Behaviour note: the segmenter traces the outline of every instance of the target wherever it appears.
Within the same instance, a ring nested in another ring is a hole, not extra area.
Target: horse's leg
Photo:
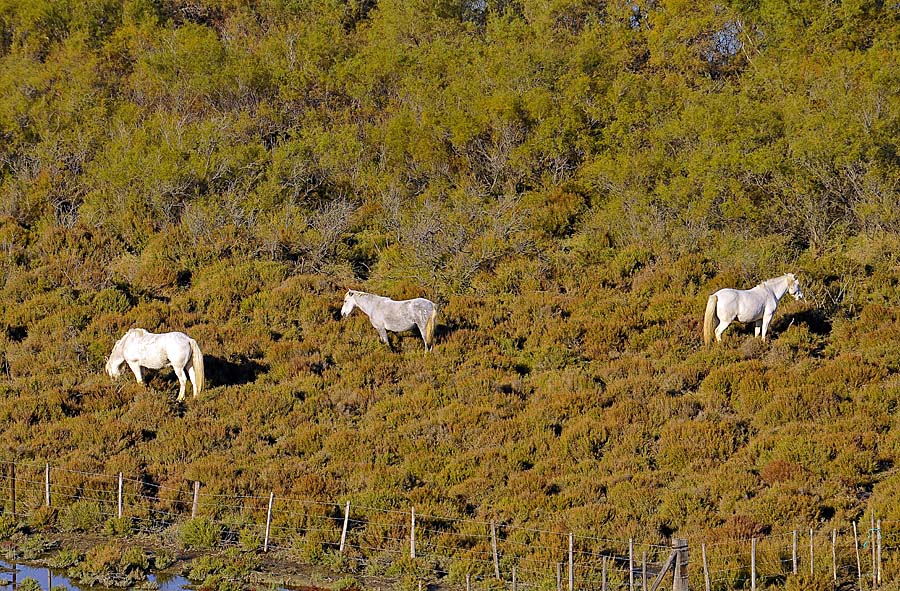
[[[762,335],[762,320],[760,319],[754,323],[754,336],[757,337],[761,337]]]
[[[138,383],[143,384],[142,375],[142,371],[140,366],[137,362],[133,362],[127,361],[127,364],[134,374]]]
[[[718,325],[715,330],[715,336],[717,341],[721,343],[722,335],[727,328],[734,319],[723,320],[725,319],[720,319],[720,323]]]
[[[184,368],[173,365],[173,368],[178,378],[180,386],[179,393],[177,399],[179,402],[183,400],[185,395],[186,383],[187,378],[184,371]]]
[[[761,338],[765,342],[769,324],[774,313],[766,312],[763,317],[761,323]]]
[[[418,320],[416,324],[423,340],[426,352],[430,351],[429,350],[428,343],[426,337],[427,326],[428,318]]]
[[[388,336],[386,329],[383,327],[376,327],[376,331],[377,330],[380,337],[381,341],[387,345],[389,349],[393,350],[392,349]]]
[[[195,377],[195,373],[193,365],[189,365],[187,371],[188,376],[192,385],[193,392],[193,396],[196,397],[198,393],[197,390],[197,383]]]

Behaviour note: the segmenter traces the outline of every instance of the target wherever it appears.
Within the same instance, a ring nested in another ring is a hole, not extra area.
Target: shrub
[[[39,530],[52,527],[57,521],[58,513],[56,509],[57,508],[42,506],[35,510],[28,518],[28,525],[33,529]]]
[[[37,558],[49,551],[57,544],[45,538],[41,535],[31,535],[23,539],[16,545],[15,550],[17,550],[18,557],[27,560],[32,560]]]
[[[15,516],[7,514],[2,514],[0,517],[0,540],[6,540],[13,536],[19,530],[19,524]]]
[[[110,587],[129,587],[137,584],[146,581],[150,563],[142,548],[134,546],[126,546],[123,542],[115,541],[90,548],[82,562],[69,572],[85,585],[100,585]]]
[[[157,550],[153,557],[153,568],[159,570],[164,570],[173,565],[176,561],[176,557],[174,553],[165,549]]]
[[[59,522],[60,527],[65,531],[74,532],[80,532],[91,531],[98,527],[102,521],[101,507],[98,502],[85,500],[79,500],[65,508],[62,512]]]
[[[66,569],[75,566],[83,560],[83,555],[74,550],[64,549],[58,552],[49,562],[51,567],[59,569]]]
[[[363,589],[364,587],[357,579],[351,576],[343,577],[334,582],[331,588],[334,591],[350,591]]]
[[[239,536],[239,543],[241,548],[246,551],[255,550],[261,547],[263,542],[263,537],[259,527],[248,526],[241,528]]]
[[[182,524],[179,529],[179,534],[182,545],[192,548],[205,549],[213,548],[218,545],[221,539],[221,527],[211,520],[205,517],[200,517],[191,519]]]
[[[112,517],[107,520],[104,525],[104,532],[108,535],[113,535],[126,536],[132,533],[134,527],[134,523],[131,517],[124,516],[122,517]]]

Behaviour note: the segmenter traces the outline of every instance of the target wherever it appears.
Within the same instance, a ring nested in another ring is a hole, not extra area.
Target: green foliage
[[[27,536],[18,541],[15,546],[10,550],[14,552],[14,556],[8,556],[9,559],[16,557],[26,560],[33,560],[39,557],[53,548],[56,544],[52,541],[39,534]]]
[[[334,582],[330,588],[334,591],[347,591],[364,589],[364,587],[355,577],[344,577]]]
[[[165,570],[174,564],[177,558],[174,553],[168,550],[162,549],[156,551],[153,556],[153,568],[156,570]]]
[[[68,506],[63,510],[59,519],[59,525],[64,531],[77,532],[93,531],[103,520],[99,503],[92,501],[84,500],[80,500]]]
[[[133,519],[124,515],[123,517],[112,517],[106,520],[104,524],[104,532],[110,535],[128,535],[133,532],[134,526]]]
[[[19,529],[19,523],[15,516],[7,514],[2,514],[0,517],[0,540],[6,540],[13,536]]]
[[[150,565],[149,560],[144,551],[139,547],[132,545],[127,546],[122,542],[113,541],[95,546],[88,551],[82,562],[68,572],[85,585],[101,585],[111,587],[132,586],[146,581]]]
[[[655,2],[636,3],[280,0],[264,2],[38,1],[0,3],[0,427],[7,456],[79,472],[119,473],[166,491],[158,501],[135,500],[127,518],[103,520],[96,502],[64,498],[27,513],[29,529],[128,535],[155,511],[183,512],[186,481],[204,482],[204,517],[175,525],[183,547],[204,550],[235,539],[247,553],[195,566],[206,587],[230,586],[262,542],[256,508],[234,509],[215,495],[249,498],[267,492],[328,504],[347,497],[378,509],[419,508],[426,513],[549,530],[564,524],[598,538],[634,537],[664,545],[669,534],[725,539],[854,517],[869,506],[892,516],[900,448],[894,416],[900,404],[900,215],[898,211],[898,23],[891,3]],[[113,343],[131,326],[189,332],[206,355],[207,390],[177,405],[172,370],[146,371],[146,386],[109,380],[102,369]],[[746,287],[789,270],[801,277],[807,301],[782,301],[765,344],[738,325],[715,347],[703,348],[699,327],[707,295],[722,287]],[[276,532],[308,530],[316,518],[329,524],[316,533],[277,541],[296,558],[338,569],[397,575],[411,588],[424,567],[389,555],[337,556],[337,518],[323,510],[276,516]],[[440,305],[436,349],[425,356],[416,332],[392,334],[388,351],[360,313],[340,320],[340,298],[351,287],[400,298],[429,297]],[[92,582],[120,570],[141,571],[148,559],[109,543],[78,566]],[[446,532],[451,578],[458,584],[477,567],[477,532]],[[352,532],[374,549],[403,536],[402,524],[370,520]],[[546,542],[524,539],[533,560],[556,561]],[[727,585],[747,586],[747,565],[736,562]],[[18,539],[17,522],[3,514],[0,538]],[[106,488],[72,478],[61,487]],[[162,551],[154,557],[157,568],[176,559]]]
[[[241,586],[235,586],[246,578],[258,565],[257,559],[253,555],[231,548],[220,554],[201,556],[191,561],[188,579],[201,582],[201,588],[221,588],[217,585],[224,585],[228,589],[237,589]]]
[[[49,528],[56,524],[58,517],[58,512],[55,508],[43,506],[41,506],[28,516],[28,523],[29,527],[36,530],[40,530]]]
[[[209,549],[215,547],[221,539],[221,529],[218,524],[206,517],[199,517],[188,520],[180,526],[179,531],[180,542],[185,546],[191,548]]]
[[[49,562],[50,566],[57,569],[67,569],[75,566],[81,562],[84,558],[83,554],[71,549],[63,549],[56,553]]]

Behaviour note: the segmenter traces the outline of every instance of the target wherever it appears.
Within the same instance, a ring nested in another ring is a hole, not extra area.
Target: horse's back
[[[424,298],[417,298],[399,301],[386,298],[370,316],[374,323],[379,323],[386,329],[394,332],[408,330],[425,322],[432,311],[434,307],[433,303]]]
[[[151,333],[143,329],[132,329],[129,341],[125,347],[125,354],[127,358],[137,362],[144,367],[158,369],[170,363],[182,365],[191,357],[191,338],[181,332]]]
[[[767,300],[766,293],[759,293],[757,289],[743,290],[731,288],[723,288],[714,293],[717,298],[717,317],[722,318],[736,318],[742,322],[750,322],[759,319],[764,312]]]

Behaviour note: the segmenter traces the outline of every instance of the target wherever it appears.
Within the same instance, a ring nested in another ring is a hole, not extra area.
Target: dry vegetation
[[[900,220],[896,212],[900,115],[896,9],[879,2],[611,2],[225,1],[0,1],[0,457],[128,477],[177,488],[199,479],[212,494],[256,493],[417,510],[429,514],[587,531],[599,536],[665,541],[673,534],[725,540],[794,527],[841,527],[870,508],[896,520],[900,434],[895,413],[900,399]],[[101,370],[115,339],[134,326],[188,332],[205,352],[208,391],[180,406],[171,370],[155,373],[146,389],[127,379],[115,384]],[[719,347],[701,346],[700,319],[708,293],[725,286],[746,287],[786,271],[798,274],[808,301],[782,301],[767,344],[736,326]],[[390,352],[361,314],[340,321],[339,308],[347,286],[401,298],[427,296],[442,306],[434,353],[424,355],[417,334],[395,335]]]

